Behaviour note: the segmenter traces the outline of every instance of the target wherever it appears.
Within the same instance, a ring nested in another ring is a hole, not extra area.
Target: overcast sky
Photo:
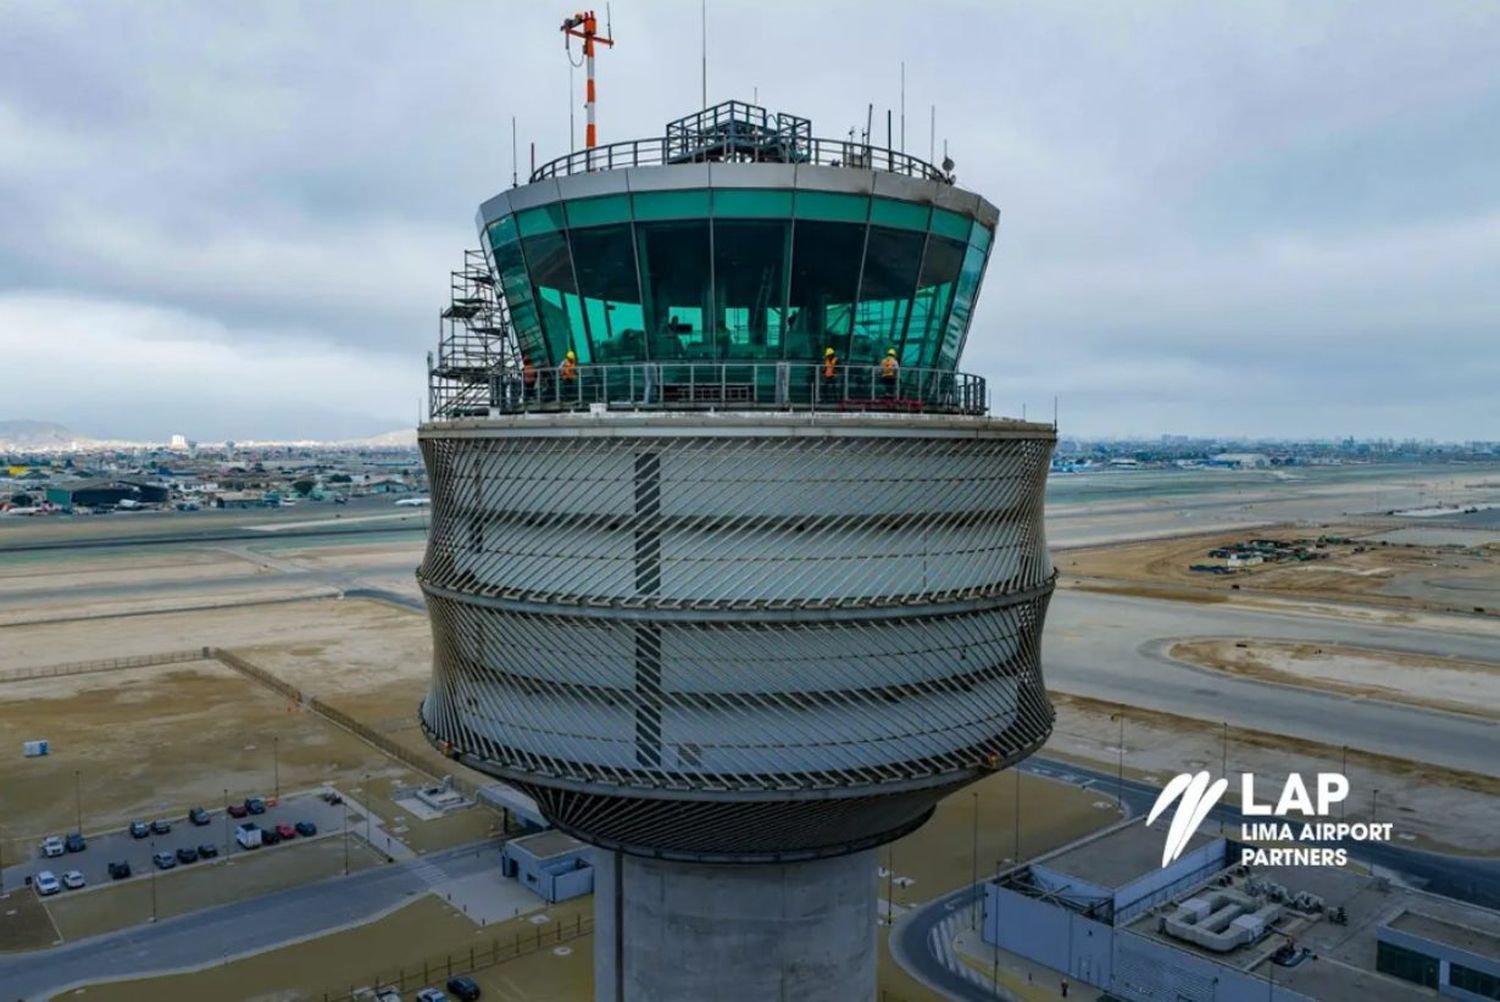
[[[997,411],[1048,416],[1058,395],[1064,433],[1500,438],[1500,4],[1484,2],[1070,3],[708,2],[709,102],[737,97],[813,118],[815,134],[840,137],[874,105],[899,109],[899,62],[906,60],[906,149],[925,156],[932,103],[961,181],[1002,208],[999,235],[962,367],[991,377]],[[510,116],[518,118],[523,177],[532,140],[542,160],[568,148],[569,67],[558,30],[564,7],[538,2],[0,2],[0,418],[52,419],[96,437],[344,437],[412,426],[450,270],[477,240],[472,221],[478,203],[511,183]],[[616,0],[612,13],[618,47],[599,56],[600,142],[653,135],[700,103],[698,0]]]

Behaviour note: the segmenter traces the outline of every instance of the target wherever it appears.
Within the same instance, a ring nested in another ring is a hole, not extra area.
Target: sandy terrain
[[[1369,820],[1373,797],[1378,820],[1396,822],[1397,841],[1433,849],[1492,855],[1500,854],[1500,833],[1493,821],[1500,813],[1500,779],[1427,766],[1351,750],[1346,760],[1351,789],[1347,810],[1349,820]],[[1116,769],[1119,761],[1119,722],[1109,719],[1113,713],[1125,716],[1125,775],[1162,785],[1175,773],[1208,769],[1218,773],[1225,759],[1225,729],[1212,723],[1052,692],[1059,720],[1043,755],[1076,760],[1107,772]],[[1268,788],[1278,788],[1288,772],[1341,771],[1344,755],[1332,730],[1329,744],[1323,745],[1231,727],[1227,732],[1227,765],[1230,772],[1251,772]]]
[[[282,791],[314,788],[326,782],[356,783],[366,774],[410,781],[416,777],[359,740],[216,662],[204,661],[67,677],[3,683],[0,693],[0,747],[18,752],[0,757],[0,799],[4,805],[7,856],[21,848],[29,852],[41,836],[76,828],[75,772],[85,832],[118,829],[134,818],[183,814],[190,805],[220,805],[227,789],[231,799],[273,792],[277,770]],[[22,741],[43,736],[53,744],[51,755],[24,760],[18,753]]]
[[[1403,653],[1327,645],[1226,638],[1209,638],[1178,642],[1170,647],[1169,656],[1205,667],[1272,682],[1310,687],[1360,697],[1407,703],[1457,713],[1484,716],[1500,720],[1500,664],[1420,657]]]
[[[1500,549],[1384,544],[1369,538],[1379,533],[1369,527],[1336,525],[1288,526],[1071,550],[1057,556],[1059,571],[1074,579],[1120,581],[1221,595],[1231,592],[1266,592],[1299,597],[1342,599],[1466,613],[1483,610],[1500,616]],[[1322,535],[1349,539],[1347,543],[1328,543],[1314,552],[1330,554],[1330,558],[1306,562],[1268,562],[1222,576],[1188,570],[1191,564],[1223,564],[1208,551],[1251,538],[1315,540]],[[1159,597],[1182,597],[1164,590]]]
[[[415,624],[425,631],[425,620],[421,615],[396,609],[381,602],[330,599],[326,600],[216,609],[210,612],[164,612],[148,615],[5,627],[0,634],[0,668],[27,667],[207,646],[238,649],[268,645],[327,644],[358,643],[360,638],[385,623]]]

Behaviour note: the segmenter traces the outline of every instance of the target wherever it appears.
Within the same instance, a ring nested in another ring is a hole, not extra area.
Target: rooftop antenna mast
[[[597,32],[597,20],[594,10],[574,14],[563,21],[561,29],[565,36],[565,47],[571,63],[570,39],[577,38],[583,40],[583,54],[586,65],[586,149],[593,149],[597,144],[596,117],[596,93],[594,60],[596,43],[612,47],[615,41],[609,36],[610,28],[608,24],[604,36]]]

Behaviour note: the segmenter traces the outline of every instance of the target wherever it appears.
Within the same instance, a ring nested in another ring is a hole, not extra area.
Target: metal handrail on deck
[[[821,364],[784,362],[663,362],[536,368],[527,375],[513,370],[494,370],[485,383],[434,381],[431,413],[435,419],[536,412],[586,411],[596,406],[618,410],[800,410],[892,412],[982,415],[988,412],[985,379],[975,375],[943,369],[899,367],[891,374],[878,365],[837,365],[830,379]]]
[[[882,171],[949,183],[952,179],[936,166],[901,151],[857,141],[797,137],[769,134],[761,137],[732,133],[715,142],[708,136],[699,147],[684,147],[681,137],[658,137],[624,141],[576,151],[538,166],[530,175],[530,183],[561,176],[631,167],[710,162],[748,162],[804,164]]]

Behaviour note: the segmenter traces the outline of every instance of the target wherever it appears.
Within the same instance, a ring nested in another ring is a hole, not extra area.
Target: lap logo
[[[1254,775],[1241,774],[1240,862],[1249,865],[1346,865],[1349,856],[1344,842],[1385,842],[1392,838],[1392,823],[1329,821],[1333,806],[1346,800],[1350,791],[1348,779],[1340,773],[1319,773],[1310,786],[1299,773],[1289,773],[1276,804],[1256,800]],[[1149,827],[1175,802],[1176,809],[1170,824],[1162,854],[1163,869],[1178,859],[1208,814],[1220,803],[1230,783],[1226,777],[1214,781],[1208,771],[1179,774],[1162,790],[1145,821]],[[1295,823],[1288,819],[1298,815],[1309,820]],[[1259,817],[1271,820],[1252,822],[1244,819]]]
[[[1150,826],[1175,801],[1181,798],[1170,825],[1162,856],[1162,867],[1166,867],[1180,856],[1188,841],[1207,815],[1218,803],[1229,786],[1227,778],[1212,781],[1209,772],[1202,771],[1195,774],[1185,773],[1177,776],[1164,788],[1150,811],[1146,824]]]

